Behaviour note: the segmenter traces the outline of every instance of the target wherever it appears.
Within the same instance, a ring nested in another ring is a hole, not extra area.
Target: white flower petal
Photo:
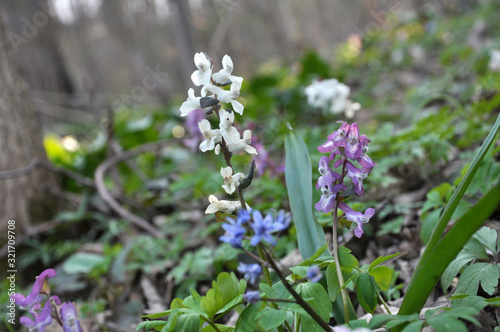
[[[232,106],[234,111],[239,114],[242,115],[243,113],[244,107],[240,102],[236,100],[232,100],[231,103]]]
[[[233,69],[233,62],[231,58],[231,57],[226,54],[227,55],[224,55],[222,62],[223,68],[230,74],[232,73]]]

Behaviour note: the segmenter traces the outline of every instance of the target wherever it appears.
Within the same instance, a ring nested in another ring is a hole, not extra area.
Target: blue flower
[[[273,245],[277,243],[271,235],[271,232],[275,231],[273,223],[273,218],[272,214],[268,214],[263,218],[261,211],[256,210],[252,213],[253,221],[251,225],[254,232],[254,235],[249,243],[253,246],[255,246],[260,242],[264,241]]]
[[[242,248],[242,241],[243,237],[247,230],[242,226],[246,221],[242,221],[242,219],[238,218],[235,220],[229,217],[225,219],[228,223],[221,224],[226,233],[218,239],[223,242],[228,243],[234,248]]]
[[[258,279],[258,278],[262,272],[261,266],[258,264],[247,264],[239,262],[238,271],[244,274],[244,278],[252,284],[255,284],[256,279]]]
[[[311,266],[308,270],[306,275],[309,280],[313,283],[315,283],[319,281],[322,277],[322,273],[319,267],[317,266]]]
[[[255,304],[256,303],[260,300],[260,296],[259,291],[248,291],[244,294],[243,298],[245,301],[251,304]]]

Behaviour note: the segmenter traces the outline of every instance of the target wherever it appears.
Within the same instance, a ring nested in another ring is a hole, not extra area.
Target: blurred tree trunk
[[[26,167],[36,159],[47,160],[42,142],[42,138],[33,103],[26,83],[21,74],[17,61],[18,55],[9,39],[4,16],[0,9],[0,166],[0,171],[12,170]],[[20,234],[31,225],[51,218],[57,210],[58,205],[54,195],[58,188],[57,179],[53,173],[38,168],[28,174],[10,179],[0,180],[0,215],[1,235],[0,242],[4,242],[6,234],[5,229],[8,220],[12,219],[16,220],[16,233]]]

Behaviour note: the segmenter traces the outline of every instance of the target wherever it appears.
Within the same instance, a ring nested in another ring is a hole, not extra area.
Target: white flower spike
[[[233,63],[231,57],[227,55],[226,54],[223,58],[222,62],[223,68],[218,72],[212,75],[213,80],[217,83],[220,84],[225,84],[229,81],[233,83],[238,82],[241,84],[244,78],[232,75],[233,68]]]

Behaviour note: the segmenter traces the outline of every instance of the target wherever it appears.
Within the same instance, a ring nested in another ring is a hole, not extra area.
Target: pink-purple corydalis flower
[[[77,319],[77,315],[76,310],[73,304],[69,302],[65,303],[63,303],[61,307],[60,312],[61,319],[63,323],[63,331],[66,332],[83,332],[83,331],[80,325],[80,321],[78,320]]]
[[[55,277],[56,273],[54,269],[46,269],[37,277],[32,289],[31,293],[26,297],[22,294],[17,293],[13,295],[16,304],[23,309],[28,309],[34,305],[41,302],[43,300],[43,296],[40,294],[42,290],[44,284],[47,278]]]
[[[363,230],[363,224],[368,223],[370,219],[375,213],[375,209],[369,208],[363,213],[354,211],[352,208],[350,208],[345,202],[339,203],[339,207],[345,214],[345,218],[350,221],[356,224],[356,227],[354,231],[355,236],[359,238],[363,235],[364,231]]]

